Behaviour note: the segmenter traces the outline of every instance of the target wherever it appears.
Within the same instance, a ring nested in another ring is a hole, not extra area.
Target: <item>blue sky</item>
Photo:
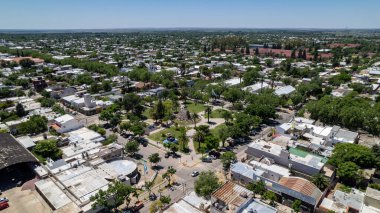
[[[251,28],[380,28],[380,0],[2,0],[0,6],[0,29],[92,29],[115,28],[155,28],[176,27]]]

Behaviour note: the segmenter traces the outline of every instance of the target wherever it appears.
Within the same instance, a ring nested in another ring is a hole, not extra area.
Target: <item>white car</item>
[[[193,177],[195,177],[199,175],[199,172],[197,171],[193,171],[191,175]]]

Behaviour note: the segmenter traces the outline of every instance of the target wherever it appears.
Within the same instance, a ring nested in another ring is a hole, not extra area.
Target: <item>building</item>
[[[248,146],[246,152],[249,157],[260,158],[258,159],[267,158],[272,159],[275,163],[288,168],[294,169],[294,170],[307,175],[314,175],[320,173],[326,161],[323,157],[315,155],[310,153],[300,152],[294,148],[289,148],[289,151],[285,147],[258,139],[250,144]]]
[[[59,117],[55,119],[53,124],[51,125],[51,129],[52,128],[59,133],[65,133],[71,131],[76,130],[84,126],[83,124],[82,124],[76,119],[72,116],[67,114],[64,115]]]
[[[269,84],[265,83],[267,82],[261,82],[263,83],[258,83],[242,88],[242,90],[247,91],[251,93],[257,93],[261,91],[263,89],[269,88],[270,87]]]
[[[287,86],[281,87],[277,89],[276,89],[274,93],[278,96],[288,96],[292,94],[292,93],[296,91],[296,90],[293,86],[289,85]]]
[[[278,212],[277,209],[262,202],[256,199],[250,199],[250,200],[241,206],[236,212],[239,213],[276,213]]]
[[[240,207],[250,200],[253,194],[251,191],[239,185],[229,181],[224,184],[218,189],[212,193],[211,198],[211,208],[210,212],[213,213],[230,213],[237,212]]]
[[[324,198],[321,203],[319,207],[319,209],[325,212],[332,211],[339,213],[352,212],[360,212],[360,211],[362,207],[365,195],[366,194],[356,189],[352,189],[349,193],[338,190],[335,191],[332,197],[333,198]]]
[[[362,206],[361,212],[364,213],[380,213],[380,191],[369,187],[367,187],[366,192],[364,198],[364,202]]]
[[[277,171],[273,169],[265,169],[249,165],[244,163],[239,162],[232,165],[231,170],[231,176],[234,180],[242,183],[243,184],[247,184],[251,182],[264,181],[267,189],[274,192],[282,198],[285,203],[291,203],[295,200],[299,200],[302,201],[302,206],[306,209],[314,210],[322,196],[322,192],[314,184],[307,180],[299,177],[295,177],[287,176],[286,173]]]

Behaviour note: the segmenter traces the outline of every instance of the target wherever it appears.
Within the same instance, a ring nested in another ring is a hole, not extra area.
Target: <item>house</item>
[[[224,84],[227,86],[233,86],[238,85],[243,82],[243,80],[239,78],[234,78],[224,81]]]
[[[232,213],[237,212],[240,207],[251,199],[253,192],[239,185],[229,181],[225,183],[219,188],[211,194],[211,208],[210,212],[213,213]]]
[[[292,94],[292,93],[296,91],[296,90],[293,86],[289,85],[287,86],[281,87],[277,89],[276,89],[274,93],[278,96],[288,96]]]
[[[361,212],[366,213],[380,213],[380,191],[369,187],[367,187],[366,192],[364,197],[364,201],[362,207]]]
[[[247,184],[251,182],[264,181],[266,188],[274,192],[285,200],[290,202],[285,203],[290,203],[296,200],[301,200],[303,208],[313,210],[317,206],[322,196],[322,192],[314,184],[307,180],[299,177],[288,176],[288,174],[283,172],[279,172],[272,169],[265,169],[254,166],[244,163],[239,162],[232,165],[231,170],[231,176],[233,180],[238,181],[244,184]],[[277,176],[273,176],[274,173],[277,173]],[[281,170],[285,171],[286,167]]]
[[[260,82],[258,83],[242,88],[242,90],[247,91],[251,93],[257,93],[261,91],[259,90],[265,89],[270,87],[269,84],[268,84],[265,82]]]
[[[55,119],[53,124],[50,126],[59,133],[64,133],[78,129],[84,126],[83,124],[82,124],[76,119],[70,115],[66,114],[64,115],[59,117]]]
[[[314,175],[320,173],[326,161],[326,159],[320,156],[305,152],[301,152],[301,151],[295,148],[289,148],[289,151],[285,147],[258,139],[248,145],[246,153],[249,157],[254,157],[259,159],[264,158],[268,158],[272,160],[276,163],[282,166],[293,169],[298,172],[308,175]]]
[[[43,77],[40,76],[40,77],[33,78],[32,81],[33,84],[35,89],[38,91],[40,91],[46,88],[47,86],[47,84]]]
[[[332,197],[332,199],[328,198],[327,197],[323,199],[319,207],[320,210],[324,212],[333,211],[338,213],[353,212],[359,212],[362,207],[365,195],[366,194],[356,189],[352,189],[351,192],[345,192],[338,190],[335,191]]]

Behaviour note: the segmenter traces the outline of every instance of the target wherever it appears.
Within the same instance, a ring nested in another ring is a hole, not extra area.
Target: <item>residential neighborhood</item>
[[[5,213],[52,212],[60,213],[131,212],[202,213],[252,213],[335,212],[380,213],[380,30],[344,30],[216,29],[174,29],[82,31],[42,31],[2,32],[0,27],[0,211]]]

